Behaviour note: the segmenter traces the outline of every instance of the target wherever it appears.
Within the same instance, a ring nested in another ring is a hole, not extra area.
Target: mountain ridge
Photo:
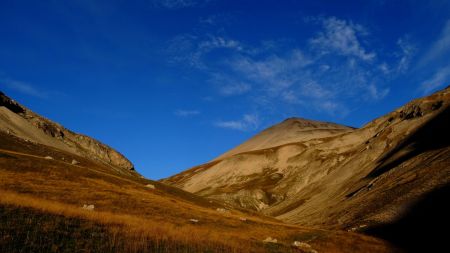
[[[402,217],[404,209],[428,193],[450,182],[450,152],[448,135],[445,129],[450,129],[449,117],[450,87],[429,96],[413,100],[387,114],[377,118],[358,129],[350,129],[339,134],[304,140],[247,152],[235,153],[230,156],[221,156],[209,163],[195,167],[161,181],[202,196],[226,202],[230,205],[253,210],[278,218],[289,223],[328,228],[352,229],[361,226],[365,229],[382,224],[386,224]]]
[[[95,139],[83,134],[76,133],[66,128],[60,124],[52,121],[30,110],[9,97],[0,91],[0,129],[16,136],[32,141],[64,150],[78,155],[87,156],[116,167],[126,170],[134,170],[134,166],[126,157],[116,150],[101,142]]]
[[[279,123],[265,129],[241,144],[214,159],[215,160],[219,160],[235,154],[251,151],[259,150],[294,142],[304,141],[317,138],[336,135],[354,129],[354,128],[334,123],[307,119],[296,117],[290,117]]]

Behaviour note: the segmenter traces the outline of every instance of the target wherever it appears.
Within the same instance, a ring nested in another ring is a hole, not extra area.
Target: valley
[[[401,252],[407,248],[402,240],[432,226],[419,216],[406,224],[408,229],[395,223],[416,214],[407,211],[408,207],[428,202],[426,197],[440,190],[432,205],[424,205],[427,212],[444,207],[442,196],[448,192],[450,153],[448,137],[450,90],[447,88],[430,96],[416,100],[357,129],[330,123],[291,118],[262,132],[245,143],[211,161],[159,182],[143,178],[129,161],[113,149],[90,138],[78,135],[34,113],[2,94],[0,121],[0,248],[5,252],[312,252]],[[427,250],[441,245],[430,238],[423,236]],[[445,209],[428,221],[437,223]],[[424,243],[415,247],[423,251]]]

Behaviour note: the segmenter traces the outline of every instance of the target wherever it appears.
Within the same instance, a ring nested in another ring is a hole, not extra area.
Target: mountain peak
[[[350,127],[331,122],[321,121],[309,119],[298,117],[289,117],[284,120],[275,126],[280,125],[285,125],[294,124],[298,126],[298,127],[313,128],[341,128],[346,129],[350,128],[351,129],[355,129],[352,127]]]
[[[235,148],[223,154],[214,160],[218,160],[241,153],[269,148],[291,143],[310,140],[318,138],[322,138],[349,132],[355,130],[353,128],[333,123],[312,120],[296,117],[290,117],[281,122],[266,129]]]
[[[265,130],[211,162],[191,169],[163,181],[205,197],[222,201],[234,206],[264,213],[290,223],[297,223],[305,226],[338,227],[354,231],[358,229],[391,222],[403,218],[405,208],[424,197],[425,193],[440,189],[444,185],[448,185],[449,162],[450,152],[448,133],[450,126],[450,91],[445,89],[428,96],[414,100],[388,114],[374,120],[359,129],[355,129],[337,124],[297,118],[289,118]]]

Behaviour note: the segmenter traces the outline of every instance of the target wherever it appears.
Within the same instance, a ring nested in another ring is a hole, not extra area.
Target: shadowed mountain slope
[[[327,228],[336,228],[357,231],[394,222],[405,216],[405,211],[429,192],[449,184],[450,180],[450,141],[448,132],[450,128],[450,87],[430,96],[414,100],[392,112],[370,122],[360,129],[352,129],[336,125],[332,131],[322,136],[322,130],[309,129],[309,121],[301,119],[288,120],[270,128],[236,148],[209,163],[192,168],[162,181],[208,198],[223,201],[230,205],[257,211],[280,219],[290,223]],[[259,145],[248,145],[255,140],[264,144],[262,149],[255,150]],[[294,128],[284,127],[288,121],[299,125]],[[330,129],[329,123],[316,123]],[[309,133],[309,137],[304,137],[302,127]]]

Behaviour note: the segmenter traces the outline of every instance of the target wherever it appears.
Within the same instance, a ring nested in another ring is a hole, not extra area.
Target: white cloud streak
[[[214,49],[223,48],[233,49],[239,51],[243,49],[241,45],[238,41],[224,38],[219,36],[215,37],[214,35],[214,37],[210,37],[210,39],[202,42],[200,43],[198,48],[202,51],[206,53]]]
[[[251,89],[251,85],[247,84],[249,83],[240,82],[236,82],[238,83],[233,83],[222,85],[219,89],[220,94],[227,96],[240,95],[249,92]]]
[[[178,9],[192,7],[197,6],[209,1],[193,0],[154,0],[154,5],[160,7],[170,9]]]
[[[204,59],[211,52],[218,49],[227,49],[233,51],[242,51],[244,48],[240,42],[220,36],[210,36],[203,40],[195,36],[187,34],[183,34],[185,35],[180,35],[171,40],[169,43],[168,49],[166,50],[169,55],[169,63],[186,63],[190,66],[199,69],[203,70],[207,70],[208,68],[207,64],[205,64]]]
[[[397,44],[400,48],[401,50],[400,59],[397,66],[397,72],[401,73],[405,73],[409,68],[412,58],[414,55],[416,50],[415,46],[410,43],[407,38],[400,38],[397,42]]]
[[[443,29],[441,32],[440,36],[437,40],[437,41],[432,44],[430,48],[425,55],[420,61],[419,66],[422,66],[426,64],[434,61],[442,57],[447,57],[450,52],[450,20],[447,20],[446,24],[445,24]]]
[[[216,126],[221,128],[225,128],[234,130],[245,131],[251,131],[255,130],[259,128],[260,122],[259,117],[255,114],[245,114],[242,119],[238,120],[224,121],[219,121],[215,123]]]
[[[2,78],[1,80],[0,78],[0,83],[11,89],[24,94],[35,97],[39,98],[44,99],[48,97],[47,93],[37,89],[36,87],[28,83],[8,78]]]
[[[424,94],[428,93],[438,88],[442,87],[446,85],[449,85],[450,81],[450,65],[446,65],[448,66],[441,68],[437,71],[429,78],[423,82],[422,83],[420,87]]]
[[[371,84],[367,86],[367,88],[371,97],[377,100],[383,99],[389,93],[390,89],[388,88],[381,89],[376,86],[377,85]]]
[[[174,112],[175,115],[179,117],[189,117],[196,116],[200,114],[200,111],[196,110],[183,110],[179,109]]]

